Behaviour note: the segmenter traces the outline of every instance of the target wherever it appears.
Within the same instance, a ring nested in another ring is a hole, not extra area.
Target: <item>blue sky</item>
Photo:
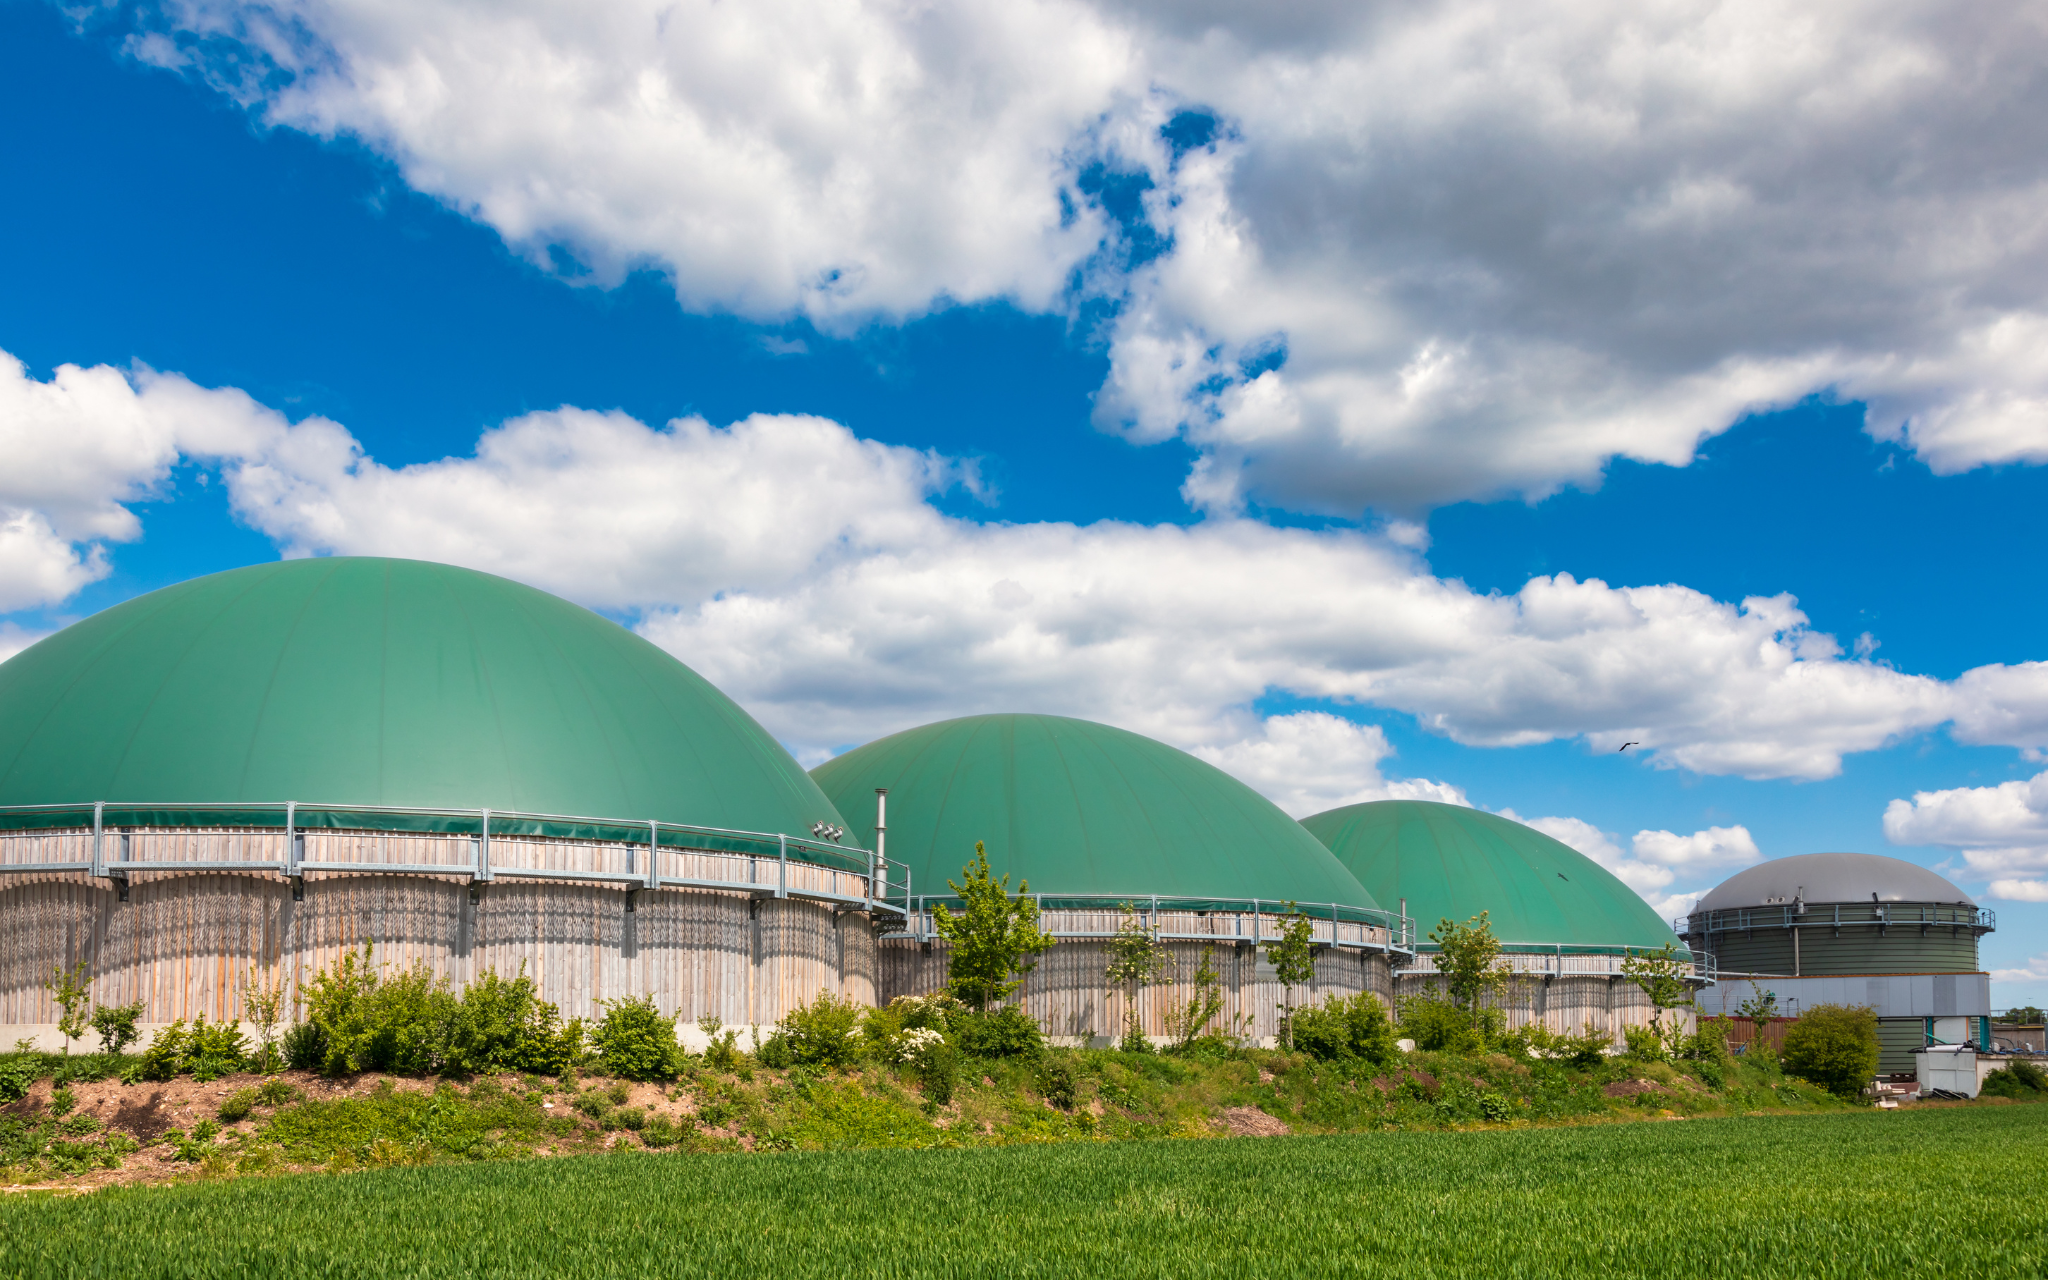
[[[1512,84],[1437,103],[1370,69],[1508,56],[1530,33],[1499,12],[1500,48],[1462,46],[1418,17],[1400,33],[1318,12],[1320,54],[1251,18],[1201,33],[1088,6],[1030,5],[908,36],[874,13],[796,39],[791,8],[738,17],[687,7],[707,46],[781,34],[824,66],[891,67],[900,80],[833,109],[771,66],[723,84],[692,46],[655,52],[565,8],[550,39],[595,84],[666,75],[673,99],[570,97],[466,64],[514,66],[524,32],[448,6],[437,23],[333,6],[264,41],[264,11],[229,3],[114,11],[83,23],[20,0],[0,5],[0,145],[18,197],[1,203],[0,347],[24,367],[0,395],[0,513],[23,531],[0,545],[0,649],[158,585],[283,554],[412,553],[519,576],[635,625],[725,686],[807,760],[940,715],[1010,708],[1090,715],[1157,735],[1233,769],[1295,812],[1381,795],[1453,796],[1530,819],[1602,859],[1665,910],[1754,858],[1854,848],[1941,866],[2001,917],[1984,951],[2000,1003],[2048,1000],[2048,769],[2048,606],[2033,553],[2048,492],[2048,380],[2029,353],[2044,315],[2041,233],[2012,213],[2048,176],[2039,141],[1984,126],[1983,94],[2016,119],[2041,91],[2022,40],[1998,22],[1870,29],[1828,9],[1806,65],[1759,63],[1704,97],[1714,127],[1671,140],[1638,75],[1577,84],[1573,47],[1605,48],[1590,5],[1542,30],[1566,96],[1636,110],[1636,141],[1517,111]],[[1795,90],[1889,41],[1938,68],[1998,50],[1979,101],[1933,73],[1808,120]],[[1933,206],[1997,230],[1964,254],[1940,243]],[[1684,15],[1641,33],[1678,84]],[[1353,112],[1391,143],[1360,158]],[[946,49],[980,69],[964,99]],[[405,76],[433,66],[440,98]]]

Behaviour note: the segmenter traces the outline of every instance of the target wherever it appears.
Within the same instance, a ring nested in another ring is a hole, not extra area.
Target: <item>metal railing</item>
[[[1920,902],[1849,902],[1845,903],[1796,903],[1702,912],[1672,919],[1672,928],[1681,935],[1811,927],[1965,927],[1989,933],[1997,928],[1993,911],[1965,904]]]
[[[910,890],[909,869],[865,849],[799,837],[653,820],[637,821],[484,809],[449,809],[285,801],[261,803],[96,803],[0,807],[0,849],[20,838],[72,835],[90,838],[83,858],[18,862],[0,855],[0,875],[69,872],[122,882],[133,872],[272,871],[298,881],[308,872],[446,875],[484,884],[501,878],[611,883],[629,889],[700,888],[742,892],[758,897],[800,897],[904,915]],[[326,859],[308,855],[308,836],[437,838],[467,845],[466,856],[442,863]],[[275,857],[199,859],[133,857],[136,840],[163,839],[194,827],[214,833],[282,833]],[[493,852],[568,845],[604,849],[623,858],[621,867],[562,868],[526,865]],[[746,878],[663,874],[661,852],[730,861],[744,865]],[[862,886],[858,894],[839,893],[794,882],[791,864],[853,876]]]
[[[1519,975],[1558,976],[1579,976],[1620,975],[1622,963],[1630,957],[1655,954],[1657,949],[1634,944],[1576,944],[1505,942],[1501,943],[1502,958],[1509,961],[1509,971]],[[1719,981],[1718,962],[1714,955],[1697,948],[1688,948],[1691,979],[1704,985],[1714,985]],[[1433,961],[1425,968],[1420,962],[1435,955],[1435,947],[1425,946],[1417,955],[1418,966],[1398,972],[1405,974],[1432,974],[1436,972]],[[1605,965],[1594,969],[1567,966],[1572,961],[1607,961]]]
[[[1059,913],[1118,912],[1128,903],[1144,922],[1143,926],[1156,940],[1172,942],[1216,942],[1262,946],[1277,939],[1289,920],[1297,914],[1310,922],[1314,944],[1349,949],[1414,954],[1417,923],[1411,918],[1384,910],[1329,903],[1285,902],[1280,900],[1203,898],[1165,895],[1076,895],[1037,893],[1029,895],[1039,907],[1042,921],[1053,912],[1051,927],[1041,926],[1047,935],[1064,939],[1098,939],[1116,936],[1115,929],[1075,928],[1057,918]],[[933,921],[933,906],[942,905],[957,911],[961,904],[954,895],[910,895],[904,928],[882,938],[932,942],[937,936]],[[1184,928],[1189,916],[1202,923],[1196,928]],[[1375,929],[1385,936],[1376,940],[1371,934]]]

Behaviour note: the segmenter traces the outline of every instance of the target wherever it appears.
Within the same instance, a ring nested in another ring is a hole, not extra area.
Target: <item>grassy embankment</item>
[[[2048,1107],[2013,1106],[1459,1133],[1410,1132],[1261,1141],[1080,1143],[927,1153],[873,1151],[688,1159],[644,1153],[605,1159],[376,1170],[339,1177],[247,1178],[0,1202],[0,1276],[771,1276],[1374,1275],[1414,1280],[1479,1276],[2037,1276],[2048,1266],[2048,1211],[2039,1174]]]
[[[670,1086],[512,1075],[455,1082],[319,1079],[299,1073],[264,1085],[253,1077],[120,1085],[109,1062],[97,1082],[72,1084],[76,1099],[59,1104],[47,1078],[27,1097],[0,1110],[0,1183],[20,1185],[202,1173],[208,1176],[476,1161],[642,1147],[702,1153],[867,1148],[931,1148],[1284,1132],[1307,1134],[1594,1122],[1613,1119],[1841,1110],[1850,1105],[1765,1067],[1734,1063],[1644,1063],[1618,1057],[1586,1069],[1529,1059],[1412,1054],[1391,1070],[1248,1049],[1208,1058],[1055,1049],[1041,1058],[970,1062],[944,1106],[927,1094],[913,1071],[870,1064],[853,1071],[768,1070],[741,1058],[729,1072],[694,1063]]]

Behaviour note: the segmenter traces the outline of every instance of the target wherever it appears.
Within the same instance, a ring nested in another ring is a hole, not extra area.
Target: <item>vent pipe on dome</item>
[[[882,880],[881,895],[886,897],[886,804],[887,788],[877,787],[875,791],[876,799],[875,837],[873,855],[873,869],[870,880],[870,902],[876,895],[874,885],[876,876]],[[906,912],[910,906],[906,898]]]

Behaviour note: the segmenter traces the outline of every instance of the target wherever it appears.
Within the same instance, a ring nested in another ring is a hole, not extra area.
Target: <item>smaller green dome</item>
[[[910,866],[917,895],[943,894],[982,840],[993,872],[1027,879],[1032,891],[1053,899],[1136,900],[1155,895],[1230,904],[1292,900],[1376,910],[1380,907],[1336,858],[1275,805],[1232,776],[1179,750],[1134,733],[1089,721],[1044,715],[982,715],[921,726],[859,747],[815,768],[812,775],[861,841],[873,848],[876,788],[888,788],[887,855]]]
[[[1425,801],[1381,801],[1337,808],[1303,819],[1301,824],[1330,850],[1382,904],[1404,899],[1423,939],[1443,917],[1462,923],[1485,910],[1495,935],[1512,950],[1658,948],[1679,939],[1639,896],[1597,863],[1553,838],[1507,818],[1468,807]]]

